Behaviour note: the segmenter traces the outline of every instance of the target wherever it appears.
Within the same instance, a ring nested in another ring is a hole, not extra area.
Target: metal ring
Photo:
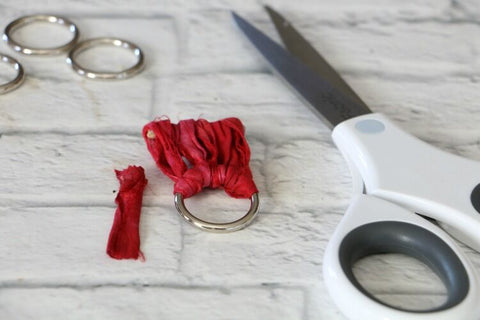
[[[21,64],[16,60],[8,55],[0,54],[0,60],[5,63],[10,64],[17,72],[17,73],[16,77],[12,80],[6,83],[0,85],[0,94],[4,94],[13,90],[19,87],[23,82],[25,76],[23,68]]]
[[[193,225],[205,231],[220,233],[224,233],[236,231],[243,229],[247,226],[253,221],[257,214],[259,205],[259,200],[258,193],[254,193],[250,198],[251,202],[250,209],[244,216],[239,219],[232,222],[224,223],[216,223],[208,222],[198,218],[189,212],[189,211],[185,206],[183,197],[180,193],[176,193],[174,197],[175,206],[179,214],[186,220]]]
[[[16,51],[29,55],[57,55],[69,51],[79,39],[79,32],[77,26],[71,21],[63,17],[52,15],[32,15],[21,17],[8,24],[4,31],[3,39]],[[73,34],[73,38],[67,43],[57,47],[45,48],[28,47],[19,43],[13,39],[11,34],[16,30],[20,28],[36,22],[46,22],[58,24],[66,27]]]
[[[139,47],[131,42],[116,38],[95,38],[80,42],[71,50],[68,56],[67,61],[77,73],[91,79],[124,79],[132,76],[142,71],[145,63],[143,53]],[[111,45],[131,50],[137,58],[137,63],[133,66],[127,69],[117,72],[101,72],[85,68],[76,62],[76,57],[82,52],[98,45]]]

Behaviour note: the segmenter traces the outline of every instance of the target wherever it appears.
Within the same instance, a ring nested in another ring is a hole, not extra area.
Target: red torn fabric
[[[214,122],[209,122],[203,119],[195,120],[183,120],[176,124],[172,124],[169,119],[159,119],[146,124],[143,130],[143,135],[149,150],[158,167],[174,182],[174,193],[180,193],[185,198],[191,197],[205,188],[223,188],[228,195],[235,198],[249,198],[258,191],[255,185],[249,165],[250,155],[250,150],[244,134],[245,130],[240,120],[236,118],[228,118]]]
[[[116,176],[120,183],[120,188],[117,196],[115,200],[117,207],[112,227],[109,237],[106,253],[111,257],[115,259],[139,259],[144,260],[144,256],[140,249],[139,226],[143,192],[148,182],[145,176],[143,167],[130,166],[126,169],[121,171],[115,170]]]

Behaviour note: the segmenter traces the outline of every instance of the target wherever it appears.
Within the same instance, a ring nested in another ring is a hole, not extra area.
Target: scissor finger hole
[[[394,253],[386,253],[370,255],[359,260],[353,265],[353,273],[359,284],[370,294],[378,300],[385,304],[396,308],[414,311],[431,310],[439,307],[447,301],[447,289],[438,276],[430,267],[418,260],[407,255]]]
[[[144,64],[144,58],[143,53],[137,45],[125,40],[114,38],[94,38],[78,43],[69,54],[67,61],[77,73],[91,79],[122,79],[130,77],[143,70]]]

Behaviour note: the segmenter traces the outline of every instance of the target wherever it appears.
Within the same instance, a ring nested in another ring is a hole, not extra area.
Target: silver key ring
[[[17,88],[23,83],[25,75],[22,65],[16,60],[8,55],[0,54],[0,58],[1,62],[6,63],[12,66],[17,72],[17,73],[16,77],[12,80],[6,83],[0,85],[0,94],[4,94],[11,91],[16,89]]]
[[[224,233],[237,231],[242,229],[249,225],[253,221],[257,214],[259,205],[259,200],[258,193],[254,193],[250,198],[251,202],[250,209],[244,216],[239,219],[232,222],[224,223],[216,223],[208,222],[198,218],[189,212],[189,211],[185,206],[183,197],[180,193],[176,193],[174,197],[175,206],[179,214],[186,220],[193,225],[205,231],[220,233]]]
[[[52,15],[32,15],[28,16],[24,16],[17,19],[8,24],[4,32],[3,38],[15,51],[30,55],[57,55],[69,51],[79,39],[79,32],[77,26],[71,21],[63,17]],[[73,38],[67,43],[57,47],[45,48],[40,48],[30,47],[21,44],[12,38],[12,33],[16,30],[30,24],[34,23],[37,22],[46,22],[60,25],[66,27],[73,34]]]
[[[80,42],[71,50],[68,56],[67,61],[77,73],[91,79],[123,79],[128,78],[142,71],[145,65],[145,61],[143,53],[139,47],[131,42],[116,38],[95,38]],[[135,65],[127,69],[117,72],[101,72],[86,68],[80,65],[76,60],[77,56],[84,51],[100,45],[110,45],[127,49],[133,52],[133,54],[137,57],[137,61]]]

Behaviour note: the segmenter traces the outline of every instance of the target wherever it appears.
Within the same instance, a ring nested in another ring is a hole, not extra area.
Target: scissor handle
[[[437,220],[449,226],[447,231],[476,250],[480,252],[480,163],[442,151],[422,141],[400,129],[383,115],[374,113],[353,118],[341,123],[334,128],[332,138],[349,163],[358,190],[364,187],[364,192],[390,201]]]
[[[359,195],[353,201],[329,242],[325,253],[323,269],[324,277],[329,293],[340,310],[350,319],[388,320],[423,320],[480,319],[480,306],[478,302],[480,297],[478,277],[475,270],[451,238],[440,228],[406,209],[387,201],[369,195]],[[420,260],[430,267],[441,279],[447,290],[448,298],[444,304],[429,310],[414,311],[391,306],[377,299],[365,290],[355,278],[352,268],[356,261],[367,256],[381,253],[401,253]]]

